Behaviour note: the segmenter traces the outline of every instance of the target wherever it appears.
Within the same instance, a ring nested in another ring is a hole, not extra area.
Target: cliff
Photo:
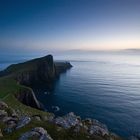
[[[10,65],[8,68],[3,71],[0,72],[0,76],[3,78],[4,77],[10,77],[10,79],[12,79],[16,81],[17,85],[21,85],[30,86],[34,84],[38,84],[42,83],[51,84],[51,82],[55,80],[61,73],[72,67],[72,65],[68,62],[54,62],[53,57],[52,55],[47,55],[47,56],[35,59],[25,62],[17,64]],[[19,101],[28,106],[30,106],[38,109],[42,109],[42,106],[36,98],[36,97],[32,89],[27,87],[23,87],[25,88],[19,88],[15,95],[15,96]]]
[[[11,65],[5,70],[0,73],[0,132],[0,140],[16,140],[35,139],[42,140],[40,139],[47,140],[83,140],[121,140],[120,137],[112,133],[108,130],[107,126],[94,119],[87,119],[83,120],[78,116],[73,113],[72,112],[64,116],[60,117],[55,117],[55,115],[51,113],[40,110],[42,107],[35,95],[33,91],[29,86],[33,83],[43,82],[49,83],[54,80],[63,72],[72,67],[69,62],[53,62],[53,56],[49,55],[44,57],[36,59],[31,60],[23,63]]]
[[[31,90],[33,89],[25,88],[24,89],[20,89],[16,95],[15,93],[15,96],[18,100],[19,101],[24,104],[31,107],[38,109],[43,109],[42,105],[41,104],[37,99],[33,91]]]
[[[23,63],[15,64],[14,64],[10,66],[5,70],[2,73],[1,71],[1,75],[11,75],[21,84],[27,85],[31,85],[35,83],[44,82],[48,83],[54,80],[63,72],[72,67],[72,65],[68,62],[54,62],[53,57],[52,55],[47,55],[47,56],[31,60]]]

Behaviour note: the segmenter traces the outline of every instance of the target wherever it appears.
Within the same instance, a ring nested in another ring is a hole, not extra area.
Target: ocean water
[[[88,117],[96,119],[107,125],[110,131],[114,132],[122,136],[126,137],[139,132],[140,130],[140,55],[128,54],[122,54],[113,53],[115,54],[107,53],[92,53],[78,55],[76,54],[60,55],[53,57],[57,60],[70,60],[73,67],[65,73],[61,74],[54,84],[53,87],[49,88],[47,86],[43,85],[34,88],[37,98],[43,103],[46,110],[53,112],[52,106],[57,106],[61,109],[57,112],[54,113],[57,115],[63,115],[71,111],[83,118],[88,118]],[[14,62],[14,63],[23,61],[33,57],[34,56],[22,57],[20,60],[18,55],[14,61],[1,59],[0,64],[0,69],[4,68],[11,63]]]

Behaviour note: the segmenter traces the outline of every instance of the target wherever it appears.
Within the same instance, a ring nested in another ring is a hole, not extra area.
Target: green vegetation
[[[32,89],[26,86],[20,84],[15,80],[15,76],[20,73],[32,71],[37,69],[37,66],[40,61],[46,59],[46,57],[44,57],[40,59],[35,59],[27,62],[14,65],[12,65],[5,70],[4,72],[6,72],[7,76],[0,77],[0,100],[4,101],[9,107],[5,110],[8,114],[8,116],[12,116],[12,110],[16,111],[18,115],[18,117],[25,116],[32,118],[30,123],[29,123],[23,127],[17,130],[15,130],[11,133],[7,133],[3,130],[7,127],[5,123],[0,121],[0,129],[2,132],[3,137],[0,137],[1,140],[16,140],[24,133],[31,130],[33,128],[37,127],[41,127],[47,130],[48,134],[54,139],[52,140],[107,140],[111,138],[107,137],[104,137],[96,135],[94,135],[90,136],[85,130],[80,129],[79,132],[74,132],[74,128],[66,129],[55,124],[46,120],[49,120],[45,118],[48,118],[53,117],[53,114],[39,110],[23,104],[16,98],[16,95],[20,93],[20,91],[32,90]],[[67,65],[63,63],[57,63],[57,65],[60,69],[60,66],[64,67]],[[121,138],[112,136],[112,140],[121,140],[119,139]],[[40,116],[41,119],[39,120],[34,119],[33,116]],[[37,140],[34,137],[33,140]],[[64,68],[67,69],[67,68],[68,67]]]
[[[95,135],[89,136],[86,132],[81,130],[80,132],[76,133],[73,128],[69,129],[64,129],[54,124],[47,121],[45,121],[42,119],[41,121],[37,121],[33,119],[29,124],[17,130],[12,132],[13,133],[8,133],[8,134],[4,132],[5,125],[2,123],[0,123],[0,127],[2,131],[3,135],[4,136],[0,139],[3,140],[17,140],[21,135],[22,134],[36,127],[42,127],[47,130],[47,131],[51,136],[54,140],[94,140],[106,140],[109,138],[103,138],[99,136]],[[7,103],[9,107],[19,111],[21,115],[29,115],[27,116],[39,115],[42,117],[51,115],[51,114],[46,112],[35,109],[28,106],[24,105],[15,98],[15,95],[19,90],[24,89],[30,89],[30,88],[20,85],[14,80],[10,77],[4,77],[0,78],[0,99]],[[114,138],[113,140],[120,140],[120,138],[116,137],[118,138]],[[6,111],[10,113],[10,110],[8,110]],[[36,138],[32,139],[35,140],[35,139]]]
[[[49,115],[49,113],[33,108],[30,107],[25,105],[20,102],[15,98],[15,94],[19,92],[19,90],[26,89],[30,90],[29,89],[31,88],[21,85],[19,85],[15,80],[10,77],[1,77],[0,80],[0,100],[1,100],[7,103],[9,107],[16,109],[14,110],[19,110],[22,114],[29,115],[29,116],[38,114],[43,115]]]

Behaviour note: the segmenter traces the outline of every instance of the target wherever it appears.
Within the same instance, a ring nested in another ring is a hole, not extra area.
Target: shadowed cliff
[[[22,63],[10,65],[9,67],[0,73],[1,77],[3,75],[10,75],[16,79],[20,84],[29,85],[31,85],[35,83],[44,82],[48,83],[54,80],[63,72],[72,67],[72,65],[68,62],[54,62],[53,60],[53,56],[51,55],[47,55],[47,56],[35,59]]]
[[[8,68],[3,71],[0,72],[0,77],[9,77],[13,79],[17,82],[18,85],[22,85],[29,86],[29,87],[34,84],[38,84],[42,83],[51,84],[61,73],[66,71],[66,70],[71,68],[73,66],[68,62],[54,62],[53,57],[52,55],[47,55],[47,56],[35,59],[25,62],[17,64],[10,65]],[[32,89],[27,87],[24,88],[24,89],[17,91],[19,92],[15,94],[15,96],[19,101],[28,106],[30,106],[38,109],[42,109],[42,106],[37,99]]]

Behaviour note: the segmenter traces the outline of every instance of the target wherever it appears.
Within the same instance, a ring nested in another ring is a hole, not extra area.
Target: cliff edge
[[[54,62],[53,57],[52,55],[47,55],[47,56],[35,59],[25,62],[17,64],[10,65],[8,68],[3,71],[2,71],[0,75],[11,75],[17,81],[21,84],[26,85],[31,85],[35,83],[44,82],[48,83],[52,81],[57,77],[63,72],[72,67],[72,65],[68,62]]]
[[[23,88],[19,88],[15,95],[15,96],[19,101],[28,106],[30,106],[38,109],[42,109],[42,106],[37,99],[32,89],[31,88],[27,88],[34,84],[44,83],[49,84],[57,78],[60,74],[68,69],[69,69],[73,66],[68,62],[54,62],[53,57],[52,55],[47,55],[47,56],[39,58],[34,59],[29,61],[17,64],[13,64],[11,65],[3,71],[0,72],[0,77],[4,78],[5,77],[10,77],[10,79],[12,79],[16,81],[17,85],[22,85],[26,86]]]

